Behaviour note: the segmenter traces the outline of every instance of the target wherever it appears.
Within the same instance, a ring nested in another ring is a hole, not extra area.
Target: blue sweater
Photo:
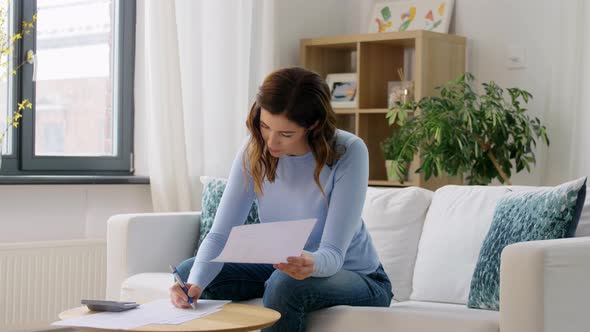
[[[231,228],[244,222],[255,197],[258,199],[259,215],[261,223],[287,220],[316,218],[317,222],[304,248],[315,259],[313,277],[328,277],[343,269],[365,274],[373,273],[379,266],[378,256],[361,216],[368,183],[368,151],[363,141],[355,135],[338,129],[336,135],[338,151],[343,152],[340,158],[332,167],[324,166],[320,174],[320,180],[329,201],[329,207],[313,178],[315,159],[311,152],[301,156],[284,156],[279,159],[275,182],[271,183],[265,180],[262,195],[256,195],[251,177],[245,179],[242,167],[242,158],[246,144],[242,147],[233,162],[227,185],[220,202],[211,231],[206,237],[200,247],[187,281],[203,289],[218,275],[224,263],[208,262],[220,254],[227,240]]]

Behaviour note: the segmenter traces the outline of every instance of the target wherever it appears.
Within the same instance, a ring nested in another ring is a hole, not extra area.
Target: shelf
[[[325,78],[331,73],[357,73],[356,108],[334,108],[337,128],[353,133],[364,141],[367,147],[369,158],[369,186],[394,186],[399,187],[416,186],[434,190],[446,184],[460,184],[462,180],[444,176],[425,180],[423,174],[413,174],[404,184],[393,181],[387,181],[385,162],[381,146],[382,142],[399,129],[398,125],[390,126],[386,115],[389,111],[388,107],[388,82],[400,80],[398,72],[401,67],[407,71],[414,83],[413,99],[418,100],[426,96],[434,96],[440,93],[437,87],[465,72],[465,53],[466,37],[420,30],[414,31],[328,36],[301,40],[300,59],[302,67],[314,71]],[[409,168],[415,170],[420,163],[420,157],[416,155]]]
[[[334,110],[336,114],[355,114],[360,111],[359,110],[355,108],[346,109],[342,108],[335,108]]]
[[[386,108],[361,109],[352,108],[350,109],[336,108],[338,109],[334,109],[335,113],[338,114],[383,114],[387,114],[390,110]],[[413,111],[408,111],[409,115],[413,113]]]
[[[373,109],[359,109],[358,113],[361,114],[385,114],[389,112],[389,109],[385,108],[377,108]]]
[[[388,104],[388,93],[387,89],[389,81],[399,81],[398,69],[404,68],[404,63],[405,47],[400,45],[394,45],[382,43],[376,43],[362,42],[359,49],[358,82],[358,101],[359,109],[373,109],[386,108]]]
[[[414,186],[418,185],[413,182],[409,181],[405,181],[403,184],[399,182],[395,181],[379,180],[369,180],[368,184],[374,186],[388,186],[405,187]]]
[[[303,40],[300,56],[306,63],[306,68],[316,72],[325,78],[328,74],[339,73],[351,73],[356,72],[356,66],[357,42],[349,43],[322,45],[309,45]]]
[[[386,114],[389,110],[385,108],[365,109],[360,109],[354,108],[348,109],[338,108],[333,110],[336,112],[334,113],[339,114]]]
[[[356,42],[379,42],[402,45],[412,45],[417,38],[437,39],[456,44],[465,45],[465,37],[429,31],[418,30],[416,31],[393,32],[379,33],[372,33],[349,35],[330,36],[324,37],[305,39],[302,40],[302,45],[309,46],[325,46],[350,45]]]

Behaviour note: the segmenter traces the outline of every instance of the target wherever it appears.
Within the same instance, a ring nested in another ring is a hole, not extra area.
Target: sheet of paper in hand
[[[296,220],[244,225],[233,227],[224,248],[219,256],[211,261],[217,262],[272,264],[286,262],[287,257],[300,255],[311,232],[316,223],[317,219],[305,219],[303,220]]]

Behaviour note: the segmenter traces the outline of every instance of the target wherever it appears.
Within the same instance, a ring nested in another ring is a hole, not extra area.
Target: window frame
[[[117,131],[113,131],[113,139],[116,143],[117,156],[34,156],[35,126],[35,84],[32,80],[33,66],[29,64],[22,67],[12,79],[12,88],[10,97],[14,109],[18,100],[28,99],[33,102],[33,107],[22,112],[21,124],[16,130],[12,130],[12,154],[2,156],[2,166],[0,170],[0,175],[130,175],[134,173],[133,161],[134,113],[134,83],[136,4],[136,0],[112,0],[115,7],[115,18],[114,55],[116,69],[112,72],[115,76],[113,86],[113,112],[117,117],[118,126]],[[25,19],[29,20],[36,11],[37,5],[37,0],[24,0],[17,2],[13,2],[15,6],[12,10],[11,24],[15,32],[20,30],[20,23]],[[25,36],[22,43],[18,43],[14,53],[14,59],[21,59],[25,59],[27,50],[32,50],[36,53],[36,29],[29,36]],[[16,60],[13,63],[21,63]]]

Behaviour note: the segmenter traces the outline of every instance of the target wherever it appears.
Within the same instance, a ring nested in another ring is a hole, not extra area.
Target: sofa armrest
[[[500,281],[500,331],[505,332],[571,332],[586,331],[590,325],[590,316],[587,304],[590,297],[590,237],[582,237],[553,240],[533,241],[513,244],[506,247],[501,254]]]
[[[159,213],[121,214],[112,216],[107,222],[107,283],[106,298],[112,300],[118,300],[120,295],[120,288],[123,281],[131,275],[146,272],[169,272],[168,265],[175,265],[192,256],[198,242],[200,217],[200,212],[183,212],[181,213]]]

